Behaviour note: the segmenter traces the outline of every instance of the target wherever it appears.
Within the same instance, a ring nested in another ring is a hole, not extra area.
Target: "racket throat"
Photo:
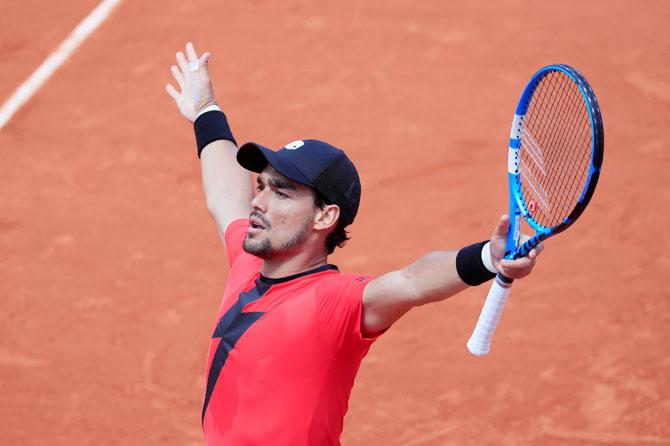
[[[505,252],[504,257],[511,260],[518,250],[519,246],[521,222],[521,214],[515,201],[510,203],[510,226],[507,235]],[[515,197],[510,197],[510,200],[515,200]]]

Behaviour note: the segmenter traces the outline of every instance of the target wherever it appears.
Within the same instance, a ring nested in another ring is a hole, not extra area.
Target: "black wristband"
[[[462,248],[458,253],[456,259],[456,266],[459,277],[467,284],[471,286],[479,285],[493,278],[496,274],[489,271],[483,263],[481,255],[482,249],[488,241],[483,241]]]
[[[232,142],[237,145],[224,113],[217,110],[212,110],[201,115],[194,121],[194,129],[196,138],[198,158],[205,146],[214,141],[224,139]]]

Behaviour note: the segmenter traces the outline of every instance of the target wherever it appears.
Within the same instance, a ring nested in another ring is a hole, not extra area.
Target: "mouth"
[[[259,233],[267,229],[268,229],[266,224],[264,224],[262,220],[256,216],[251,216],[249,219],[249,224],[248,233],[251,234]]]

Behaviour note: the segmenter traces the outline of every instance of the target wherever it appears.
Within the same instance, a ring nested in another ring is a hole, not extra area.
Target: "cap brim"
[[[269,162],[265,153],[274,153],[269,149],[256,143],[250,142],[242,145],[238,150],[236,158],[239,164],[246,169],[260,174]]]
[[[260,174],[266,167],[269,164],[278,172],[289,179],[313,188],[313,183],[289,160],[278,152],[272,150],[259,144],[252,142],[248,142],[239,147],[236,158],[238,163],[246,169]]]

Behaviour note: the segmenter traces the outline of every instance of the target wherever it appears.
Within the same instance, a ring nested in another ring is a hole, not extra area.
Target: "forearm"
[[[429,253],[412,263],[401,271],[406,281],[406,297],[412,306],[418,306],[447,299],[468,287],[459,276],[456,266],[457,251],[437,251]]]
[[[362,328],[366,334],[375,333],[387,328],[412,308],[432,302],[443,300],[459,292],[468,286],[459,278],[456,267],[457,251],[441,251],[430,253],[420,258],[404,268],[386,274],[374,280],[366,287],[363,297],[363,315]]]
[[[182,116],[194,125],[198,152],[201,162],[202,181],[207,206],[216,223],[222,239],[229,223],[236,219],[249,216],[251,209],[250,202],[253,196],[253,190],[250,173],[238,165],[236,158],[237,147],[227,120],[217,104],[208,70],[209,53],[198,56],[191,42],[186,45],[186,54],[179,51],[176,55],[177,64],[170,67],[179,91],[171,84],[166,85],[166,91],[175,102]]]
[[[253,194],[253,190],[250,173],[239,165],[236,160],[237,146],[226,117],[217,105],[212,105],[198,114],[194,123],[194,127],[198,152],[201,162],[201,170],[203,186],[207,207],[216,223],[221,239],[225,242],[225,231],[229,223],[238,218],[245,217],[250,214],[250,204]]]
[[[471,285],[482,284],[493,278],[496,272],[513,279],[519,279],[530,273],[542,248],[541,243],[524,258],[512,260],[503,259],[507,232],[509,228],[509,217],[505,215],[499,219],[489,243],[476,243],[457,251],[442,251],[432,252],[415,261],[406,267],[386,274],[370,282],[363,292],[363,318],[362,329],[367,333],[375,333],[387,328],[413,307],[447,299]]]
[[[364,310],[363,319],[363,328],[366,333],[375,333],[388,327],[413,307],[447,299],[468,287],[468,283],[475,284],[471,279],[473,267],[475,271],[481,267],[482,244],[464,248],[459,251],[435,251],[427,254],[403,268],[384,275],[371,282],[366,288],[363,297]],[[492,277],[491,271],[481,274],[477,283],[481,283]]]
[[[250,201],[253,197],[253,189],[250,173],[241,167],[235,159],[237,148],[230,140],[216,140],[207,145],[201,153],[201,171],[203,188],[208,209],[213,214],[221,212],[221,208],[230,208],[231,214],[239,214],[246,215]],[[235,207],[242,207],[244,211],[235,212]]]

